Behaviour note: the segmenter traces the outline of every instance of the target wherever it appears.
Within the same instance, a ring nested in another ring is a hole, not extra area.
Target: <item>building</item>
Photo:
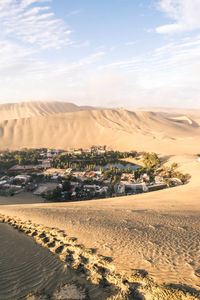
[[[100,187],[96,185],[85,185],[83,186],[84,190],[90,192],[88,191],[92,192],[91,191],[95,192],[100,190]]]
[[[147,173],[143,173],[145,174],[141,175],[140,179],[145,182],[150,182],[150,177]]]
[[[148,190],[149,190],[147,185],[145,184],[147,183],[142,182],[144,183],[129,183],[127,184],[126,182],[125,187],[126,192],[127,190],[131,190],[135,192],[135,193],[139,191],[144,192],[148,192]]]
[[[117,185],[117,188],[116,193],[120,195],[124,195],[125,193],[125,184],[121,183]]]
[[[26,172],[31,171],[42,170],[50,168],[51,166],[50,162],[45,162],[44,164],[42,163],[43,164],[33,165],[16,165],[12,167],[7,171],[11,172]]]
[[[14,177],[14,180],[16,180],[20,182],[25,184],[31,181],[31,176],[27,175],[18,175]]]
[[[163,183],[164,179],[162,176],[155,176],[155,180],[154,178],[156,184],[158,184]]]
[[[160,183],[156,184],[148,185],[148,190],[149,192],[154,191],[160,190],[166,188],[166,184],[161,183],[159,184]]]
[[[72,152],[76,155],[81,155],[83,153],[82,149],[76,149]]]
[[[121,178],[122,181],[127,181],[134,182],[135,178],[135,174],[133,173],[127,174],[129,173],[122,173]]]
[[[0,180],[0,188],[6,184],[8,182],[6,180],[2,180],[1,182]]]
[[[173,178],[169,179],[175,184],[173,185],[183,185],[182,181],[178,178]]]

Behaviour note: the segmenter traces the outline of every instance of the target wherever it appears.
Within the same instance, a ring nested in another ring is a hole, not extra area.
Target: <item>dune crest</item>
[[[55,102],[47,102],[35,101],[33,102],[9,103],[7,104],[0,104],[0,121],[5,120],[16,119],[34,117],[41,116],[50,115],[67,112],[73,112],[83,110],[89,110],[93,108],[89,106],[79,106],[72,103],[53,101]]]
[[[176,143],[177,152],[183,151],[183,143],[187,145],[186,140],[195,145],[198,152],[197,140],[200,140],[200,126],[192,126],[187,122],[178,122],[160,114],[154,112],[138,111],[134,112],[122,109],[99,109],[97,110],[85,110],[73,112],[48,114],[25,118],[0,121],[0,149],[19,149],[24,147],[29,148],[38,148],[45,147],[67,149],[70,147],[82,147],[87,148],[94,144],[99,145],[106,145],[123,150],[142,149],[146,151],[157,149],[160,144],[161,151],[167,147],[174,153],[174,144]]]

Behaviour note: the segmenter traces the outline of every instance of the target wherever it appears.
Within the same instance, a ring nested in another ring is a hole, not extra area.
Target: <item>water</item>
[[[109,163],[104,166],[96,166],[96,170],[100,170],[101,168],[105,171],[106,170],[110,170],[112,168],[116,168],[124,170],[124,169],[128,169],[128,168],[132,171],[136,170],[139,166],[140,165],[137,165],[129,163],[122,163],[117,162],[115,163]]]

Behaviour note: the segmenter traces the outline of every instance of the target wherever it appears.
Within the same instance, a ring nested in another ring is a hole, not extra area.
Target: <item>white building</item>
[[[23,182],[26,183],[30,182],[31,178],[31,176],[27,175],[18,175],[14,177],[14,180],[18,180]]]
[[[139,191],[140,190],[144,192],[148,192],[148,188],[146,184],[147,183],[142,182],[144,183],[135,183],[125,184],[125,187],[129,188],[135,191]]]
[[[119,194],[125,194],[125,184],[124,183],[120,183],[117,187],[117,191],[115,191]]]
[[[1,182],[0,180],[0,187],[6,184],[8,182],[6,180],[2,180]]]

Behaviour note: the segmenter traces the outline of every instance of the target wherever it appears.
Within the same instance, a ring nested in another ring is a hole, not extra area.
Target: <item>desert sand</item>
[[[57,257],[53,255],[46,249],[37,245],[34,240],[15,230],[10,226],[6,224],[0,224],[0,239],[1,241],[0,246],[1,258],[0,279],[1,277],[0,286],[0,299],[5,300],[28,299],[49,299],[49,296],[53,295],[58,298],[58,297],[61,292],[70,299],[81,299],[84,295],[84,289],[81,289],[74,284],[77,280],[75,274],[65,267],[67,266],[60,261]],[[69,291],[65,292],[66,283]],[[37,298],[33,298],[33,295],[37,295]]]
[[[88,110],[92,109],[92,107],[86,106],[79,106],[72,103],[58,102],[44,102],[37,101],[33,102],[24,102],[16,103],[0,104],[0,121],[5,120],[16,119],[32,117],[50,115],[66,112],[74,112],[84,110]]]
[[[1,138],[1,147],[18,148],[23,145],[30,143],[30,147],[55,146],[57,136],[58,147],[75,146],[84,146],[88,147],[92,144],[106,144],[116,149],[146,151],[156,151],[167,165],[178,161],[180,171],[191,176],[188,184],[174,188],[133,196],[88,201],[75,203],[43,204],[1,205],[0,213],[11,217],[20,218],[25,222],[30,219],[34,223],[51,228],[56,227],[65,231],[67,235],[76,237],[81,244],[88,248],[95,248],[99,254],[112,258],[115,271],[130,276],[138,269],[145,269],[148,273],[148,277],[163,287],[157,290],[154,284],[146,284],[141,280],[137,289],[147,299],[200,299],[200,293],[200,194],[200,186],[199,182],[200,166],[195,154],[199,152],[200,139],[199,122],[199,116],[186,116],[164,116],[158,113],[148,112],[132,112],[124,110],[98,110],[94,111],[83,111],[24,119],[5,121],[1,122],[2,133]],[[188,289],[192,295],[193,291],[195,296],[184,295]],[[170,284],[171,290],[164,290]],[[46,128],[42,134],[40,128]],[[184,291],[183,295],[178,293]],[[52,139],[49,138],[51,132]]]
[[[134,112],[121,109],[115,110],[103,110],[88,110],[72,112],[59,113],[48,115],[6,120],[0,121],[0,149],[34,148],[45,147],[67,149],[71,147],[82,147],[86,148],[92,145],[108,145],[113,148],[126,151],[130,150],[147,151],[156,150],[161,153],[165,153],[167,148],[167,154],[195,154],[198,150],[198,144],[200,141],[200,128],[197,122],[188,117],[190,122],[185,121],[186,116],[182,116],[183,120],[180,119],[170,118],[159,113],[138,111]]]
[[[8,197],[0,196],[0,205],[5,205],[22,204],[29,204],[34,203],[32,204],[39,203],[43,203],[44,201],[45,200],[41,197],[36,196],[28,192],[24,192],[22,193],[14,195],[16,196]]]

